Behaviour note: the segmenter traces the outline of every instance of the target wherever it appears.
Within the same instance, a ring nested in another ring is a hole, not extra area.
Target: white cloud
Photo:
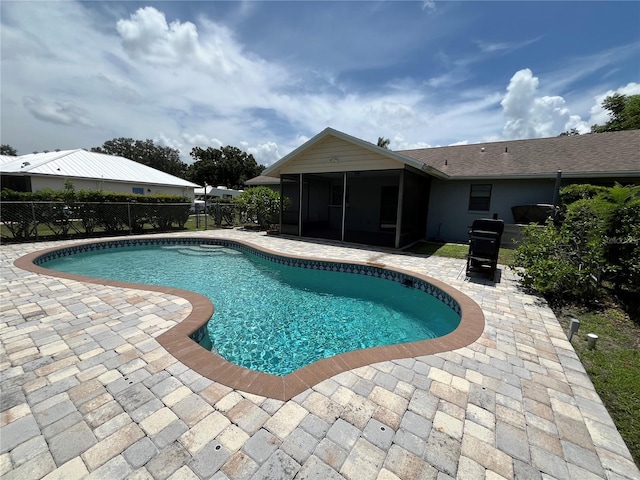
[[[578,115],[571,115],[562,96],[540,96],[538,91],[539,79],[534,77],[530,69],[524,69],[515,73],[509,83],[506,94],[501,102],[506,122],[503,129],[503,134],[506,139],[514,139],[535,138],[555,136],[564,131],[575,127],[580,133],[585,133],[590,130]]]
[[[23,105],[34,117],[40,120],[51,123],[72,126],[90,127],[94,125],[87,110],[76,106],[69,102],[55,101],[45,101],[39,97],[25,96],[23,99]]]
[[[278,145],[274,142],[268,142],[255,146],[251,146],[248,142],[244,141],[239,143],[244,151],[253,155],[257,163],[265,165],[265,166],[273,164],[283,156],[279,149]]]

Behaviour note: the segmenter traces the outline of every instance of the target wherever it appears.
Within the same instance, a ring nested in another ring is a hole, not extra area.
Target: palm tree
[[[388,149],[389,143],[390,145],[390,140],[383,137],[378,137],[377,146],[383,148]]]

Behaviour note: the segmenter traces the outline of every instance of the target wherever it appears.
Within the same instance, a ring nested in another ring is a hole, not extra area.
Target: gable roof
[[[329,136],[338,138],[443,179],[536,178],[554,178],[560,169],[564,178],[609,178],[640,177],[640,130],[635,130],[570,136],[504,141],[397,151],[391,151],[330,128],[326,129],[269,167],[259,177],[250,180],[249,184],[267,184],[265,177],[279,177],[282,167]]]
[[[268,167],[262,172],[262,176],[267,177],[278,177],[283,166],[328,137],[334,137],[355,145],[377,154],[396,161],[401,164],[420,169],[428,169],[429,167],[425,166],[424,162],[378,146],[371,143],[336,130],[328,127],[303,144],[275,163]]]
[[[617,177],[640,176],[640,130],[625,131],[522,140],[506,141],[400,151],[398,153],[424,163],[452,178],[458,179],[487,178],[516,178],[555,177],[558,170],[562,170],[563,177],[583,178],[596,177]]]
[[[123,157],[86,151],[81,149],[23,155],[1,164],[0,169],[1,174],[24,175],[34,175],[99,179],[110,181],[183,187],[198,187],[199,185],[193,183]]]

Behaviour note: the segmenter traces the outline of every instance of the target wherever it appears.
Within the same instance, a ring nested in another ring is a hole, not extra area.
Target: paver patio
[[[279,252],[348,261],[375,262],[423,274],[448,283],[478,302],[487,322],[482,336],[469,346],[445,353],[377,363],[344,372],[321,382],[286,402],[237,391],[199,375],[168,354],[155,338],[188,316],[192,306],[182,298],[162,293],[79,282],[27,272],[12,265],[15,259],[33,251],[70,242],[6,245],[0,247],[1,284],[0,357],[0,475],[4,479],[294,479],[576,479],[640,479],[640,473],[552,311],[540,299],[520,292],[513,274],[502,267],[500,283],[465,279],[463,260],[411,256],[396,252],[323,242],[308,242],[237,230],[222,230],[179,235],[239,239]]]

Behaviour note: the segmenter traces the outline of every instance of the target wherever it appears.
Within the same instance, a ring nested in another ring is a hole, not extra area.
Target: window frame
[[[486,212],[490,211],[492,191],[492,184],[471,184],[470,187],[469,192],[468,211],[473,212]]]

